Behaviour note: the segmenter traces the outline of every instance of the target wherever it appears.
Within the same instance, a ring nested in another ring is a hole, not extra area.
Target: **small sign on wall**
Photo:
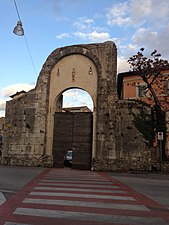
[[[161,140],[162,142],[163,138],[163,132],[158,132],[158,140]]]

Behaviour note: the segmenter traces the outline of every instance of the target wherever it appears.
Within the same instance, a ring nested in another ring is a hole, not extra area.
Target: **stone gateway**
[[[3,164],[13,165],[63,167],[63,161],[65,152],[70,149],[73,150],[73,162],[72,167],[80,169],[89,169],[106,171],[117,170],[122,171],[132,169],[145,169],[149,170],[151,165],[151,153],[144,139],[132,123],[132,115],[129,109],[137,110],[138,106],[135,102],[118,100],[117,95],[116,79],[117,71],[117,54],[116,45],[112,42],[107,42],[103,43],[68,46],[54,50],[49,56],[44,64],[37,80],[36,87],[28,92],[23,92],[11,100],[6,103],[6,109],[3,154]],[[68,113],[62,112],[62,93],[71,88],[79,88],[86,91],[91,97],[93,101],[93,113]]]

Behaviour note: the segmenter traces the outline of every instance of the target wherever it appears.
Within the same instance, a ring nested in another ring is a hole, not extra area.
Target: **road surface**
[[[150,198],[150,195],[145,193],[145,188],[139,189],[138,184],[139,177],[135,176],[103,173],[86,171],[81,171],[69,169],[60,169],[51,168],[34,171],[32,173],[33,179],[28,176],[26,177],[29,181],[25,186],[19,185],[23,186],[5,202],[0,206],[0,225],[44,225],[48,224],[53,225],[107,225],[111,224],[116,225],[165,225],[169,224],[169,210],[168,206],[169,196],[167,199],[166,204],[162,204],[164,200],[155,201],[159,199]],[[145,176],[147,177],[140,177],[140,185],[144,186],[150,179],[150,183],[157,178],[152,178]],[[160,179],[160,182],[165,184],[167,177],[164,179]],[[152,196],[157,197],[159,196],[154,196],[154,190]],[[147,181],[142,181],[147,179]]]

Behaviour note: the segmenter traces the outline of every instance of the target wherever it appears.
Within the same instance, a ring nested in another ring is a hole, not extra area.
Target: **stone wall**
[[[81,55],[89,59],[89,64],[94,65],[97,76],[97,79],[93,79],[93,87],[97,87],[97,94],[94,101],[94,110],[93,115],[95,115],[93,129],[94,127],[93,145],[95,149],[92,150],[93,157],[92,161],[93,169],[105,171],[116,170],[120,171],[133,170],[149,170],[151,166],[151,153],[144,139],[132,124],[132,116],[129,110],[129,104],[132,103],[118,101],[117,97],[116,82],[117,53],[115,44],[112,42],[104,42],[106,43],[69,46],[57,49],[50,54],[42,68],[37,81],[36,87],[22,96],[7,102],[6,106],[5,127],[3,158],[3,163],[11,165],[42,166],[53,166],[53,160],[52,143],[53,131],[52,126],[53,116],[57,104],[51,99],[57,99],[59,95],[55,93],[59,80],[55,89],[51,83],[51,75],[54,71],[55,65],[67,56],[74,55]],[[60,87],[60,90],[72,87],[79,87],[80,82],[72,81],[68,86]],[[138,108],[136,105],[132,107]],[[58,75],[53,73],[53,76]]]
[[[105,133],[100,130],[100,142],[98,142],[98,150],[102,149],[99,145],[106,143],[104,147],[105,150],[102,153],[98,151],[95,159],[93,159],[93,169],[103,171],[118,171],[141,170],[151,170],[151,150],[148,146],[147,141],[143,138],[141,133],[137,130],[133,124],[133,116],[130,111],[131,107],[133,112],[137,113],[139,107],[139,103],[134,102],[130,101],[117,101],[108,107],[107,114],[104,116],[107,117],[107,121],[105,121],[106,131]],[[146,110],[150,111],[148,107]],[[115,151],[112,150],[115,149]]]
[[[0,117],[0,134],[3,134],[4,128],[4,124],[5,118],[4,117]]]
[[[45,130],[47,107],[43,106],[43,97],[41,91],[38,91],[38,89],[33,89],[27,93],[22,96],[7,102],[6,107],[5,125],[5,129],[3,151],[3,164],[13,165],[17,165],[38,166],[50,165],[50,159],[48,163],[48,159],[49,157],[44,154],[45,150]]]

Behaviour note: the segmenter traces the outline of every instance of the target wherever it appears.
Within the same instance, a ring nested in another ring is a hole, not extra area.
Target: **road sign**
[[[162,142],[163,138],[163,132],[158,132],[158,140],[161,140]]]

